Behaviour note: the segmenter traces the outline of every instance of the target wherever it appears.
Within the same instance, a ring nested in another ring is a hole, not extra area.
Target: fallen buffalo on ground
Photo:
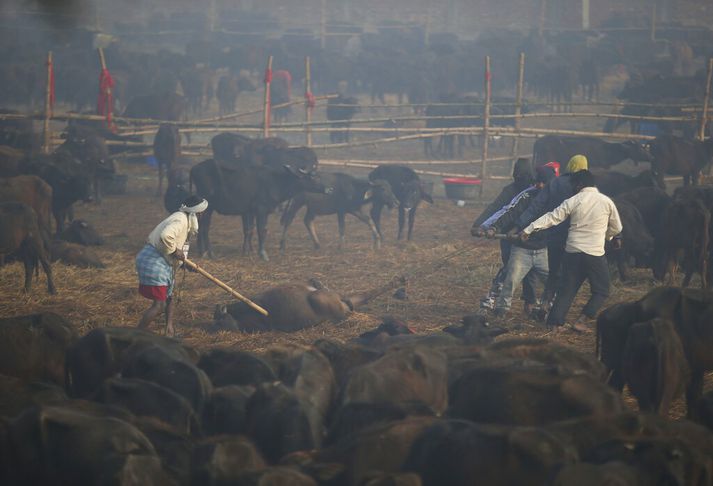
[[[65,377],[65,354],[77,337],[69,322],[53,312],[0,319],[0,373],[22,379],[26,381],[44,381],[63,385]]]
[[[261,331],[273,331],[292,332],[316,325],[324,321],[338,322],[344,319],[354,308],[367,302],[395,285],[391,282],[382,287],[366,293],[343,298],[335,292],[303,284],[288,284],[277,286],[251,298],[251,300],[267,310],[269,315],[263,316],[244,303],[240,302],[218,307],[214,315],[214,330],[238,330],[250,332]]]
[[[50,244],[50,258],[52,262],[60,261],[66,264],[84,268],[105,268],[106,266],[100,259],[97,254],[88,248],[80,245],[58,240],[53,240]]]

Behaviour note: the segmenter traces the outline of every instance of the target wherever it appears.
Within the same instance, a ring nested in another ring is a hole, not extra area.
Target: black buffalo
[[[6,202],[0,204],[0,226],[3,230],[0,239],[0,261],[10,254],[16,254],[24,264],[25,272],[24,291],[29,292],[31,288],[33,273],[38,263],[41,265],[47,277],[48,292],[53,295],[56,291],[53,281],[51,264],[49,260],[48,249],[49,245],[48,236],[41,228],[37,215],[33,209],[21,202]]]
[[[164,172],[170,172],[180,157],[181,151],[181,140],[179,130],[176,125],[164,123],[160,125],[153,142],[153,150],[155,159],[158,166],[158,182],[157,195],[162,194],[162,184],[164,176]]]
[[[350,214],[369,226],[373,236],[374,248],[380,248],[381,239],[371,218],[362,212],[362,206],[369,203],[376,205],[385,205],[390,208],[394,206],[396,201],[388,181],[378,180],[373,182],[361,180],[344,173],[321,174],[321,181],[332,189],[331,194],[300,193],[291,200],[281,219],[283,229],[280,250],[285,251],[287,236],[287,231],[295,216],[302,206],[307,207],[304,219],[304,223],[312,239],[315,249],[320,249],[320,243],[315,230],[314,221],[316,216],[323,215],[336,214],[339,226],[339,247],[342,248],[345,237],[345,216]]]
[[[228,215],[238,215],[242,217],[244,234],[243,249],[244,255],[252,250],[252,238],[253,228],[257,225],[260,258],[268,260],[265,244],[267,233],[266,227],[269,214],[275,210],[279,204],[293,197],[301,191],[325,192],[325,186],[320,183],[316,174],[286,165],[276,170],[264,167],[247,167],[237,166],[229,169],[211,159],[192,167],[190,174],[190,185],[195,184],[197,194],[209,201],[209,207],[203,216],[198,235],[198,253],[212,255],[209,235],[212,212]]]
[[[678,137],[670,135],[664,135],[658,137],[650,143],[650,150],[652,158],[652,168],[659,178],[661,187],[664,187],[663,178],[664,174],[684,176],[684,186],[691,184],[696,185],[701,171],[710,164],[713,156],[713,138],[702,142],[697,140]]]
[[[408,226],[407,239],[411,241],[415,220],[416,211],[421,199],[433,204],[433,199],[424,189],[420,179],[414,170],[408,167],[396,165],[382,165],[373,170],[369,175],[369,181],[384,180],[388,182],[398,203],[398,239],[402,239],[406,213],[408,211]],[[383,239],[380,223],[384,203],[375,203],[371,209],[370,214],[381,239]]]
[[[621,143],[608,142],[595,137],[568,137],[553,135],[548,135],[536,140],[533,149],[533,165],[538,166],[553,161],[557,162],[563,167],[572,156],[580,154],[587,157],[590,168],[606,168],[629,159],[637,162],[650,160],[651,156],[641,144],[635,141],[628,141]]]

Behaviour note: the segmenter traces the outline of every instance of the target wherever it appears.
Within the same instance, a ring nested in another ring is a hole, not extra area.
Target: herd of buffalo
[[[382,485],[698,485],[713,485],[713,395],[702,393],[704,372],[713,369],[712,295],[707,291],[660,287],[634,302],[618,304],[603,311],[597,321],[597,357],[539,338],[492,339],[508,331],[472,314],[461,323],[427,335],[417,335],[404,323],[390,316],[377,328],[347,342],[321,338],[310,345],[274,345],[257,353],[217,348],[200,352],[173,339],[130,328],[96,328],[80,338],[65,318],[49,313],[0,319],[0,480],[3,484]],[[671,421],[667,416],[671,403],[686,391],[689,420]],[[620,395],[625,383],[638,402],[640,413],[631,412]]]

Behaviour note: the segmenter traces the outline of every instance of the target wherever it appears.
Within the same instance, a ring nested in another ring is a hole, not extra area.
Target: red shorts
[[[169,286],[155,286],[139,284],[139,294],[151,300],[160,301],[166,301],[168,296],[168,292]]]

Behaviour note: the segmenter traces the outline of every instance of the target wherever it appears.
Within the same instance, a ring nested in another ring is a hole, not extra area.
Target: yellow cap
[[[568,173],[575,173],[579,171],[588,169],[588,162],[587,158],[583,155],[574,155],[569,161],[566,167]]]

